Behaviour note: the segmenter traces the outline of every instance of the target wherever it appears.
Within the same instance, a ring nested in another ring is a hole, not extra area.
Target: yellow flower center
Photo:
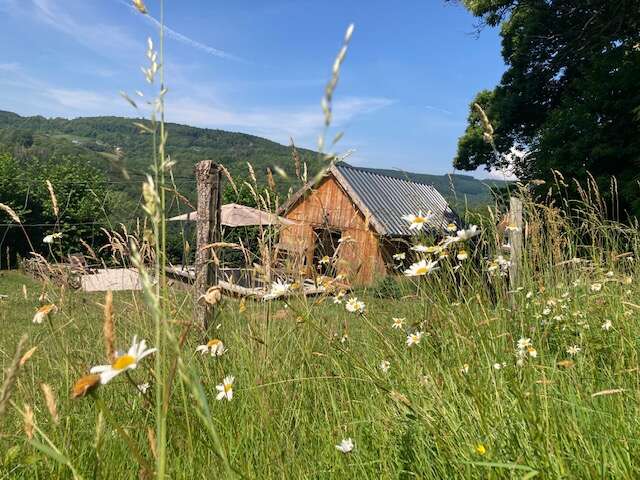
[[[426,222],[426,218],[421,216],[416,216],[414,220],[414,223],[422,223]]]
[[[224,392],[227,393],[231,391],[232,389],[232,384],[228,383],[224,383]]]
[[[207,347],[211,348],[215,347],[222,342],[218,339],[212,339],[207,343]]]
[[[428,269],[426,266],[422,266],[416,269],[416,274],[419,275],[423,275],[427,273],[428,273]]]
[[[116,359],[112,364],[112,368],[116,370],[122,370],[128,367],[136,362],[136,358],[128,354],[124,354]]]

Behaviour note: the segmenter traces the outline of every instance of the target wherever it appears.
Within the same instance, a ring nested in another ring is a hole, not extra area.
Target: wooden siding
[[[326,227],[342,231],[342,240],[349,236],[352,241],[343,241],[340,245],[335,269],[339,273],[345,272],[354,284],[367,285],[386,275],[386,269],[378,236],[332,175],[330,175],[293,205],[284,216],[299,224],[284,227],[280,236],[280,244],[286,245],[293,249],[302,251],[306,257],[307,265],[311,265],[316,244],[314,229]]]

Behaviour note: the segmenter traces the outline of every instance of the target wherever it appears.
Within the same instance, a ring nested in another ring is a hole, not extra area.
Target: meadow
[[[270,301],[241,301],[211,293],[203,301],[215,307],[216,317],[207,330],[193,320],[201,299],[192,291],[167,280],[167,213],[175,187],[172,160],[166,151],[163,27],[157,47],[150,38],[143,72],[152,92],[150,120],[134,125],[152,138],[151,175],[143,182],[139,234],[109,235],[113,262],[139,268],[144,288],[142,293],[86,294],[49,282],[37,281],[19,271],[0,271],[0,479],[91,478],[189,479],[210,478],[638,478],[639,386],[638,341],[640,237],[637,222],[625,220],[617,209],[615,180],[602,197],[594,180],[574,188],[576,195],[566,196],[569,181],[556,172],[547,196],[534,195],[533,183],[514,185],[511,194],[523,201],[523,225],[503,225],[505,206],[497,202],[482,215],[461,211],[464,223],[432,237],[418,228],[405,257],[395,257],[397,274],[370,288],[347,289],[339,261],[328,257],[335,277],[319,279],[327,288],[321,296],[305,297],[294,287],[302,278],[273,278]],[[318,157],[329,165],[344,158],[330,152],[343,134],[325,142],[332,121],[331,103],[353,29],[348,27],[323,98],[324,131],[320,137]],[[46,182],[58,231],[31,242],[48,244],[51,264],[60,257],[66,240],[53,184]],[[280,203],[276,190],[259,185],[250,164],[247,185],[259,207],[275,210]],[[505,240],[517,230],[524,240],[522,253],[514,259]],[[485,139],[495,151],[492,126],[478,104]],[[309,180],[294,151],[296,177],[304,183]],[[22,222],[10,206],[0,203],[0,210],[17,224]],[[274,237],[261,236],[260,253],[269,252]],[[271,255],[257,256],[260,271],[266,272]],[[144,2],[135,0],[133,6],[146,15]],[[275,183],[269,170],[266,182]]]
[[[193,322],[194,302],[190,291],[169,286],[161,404],[166,406],[167,429],[166,468],[170,478],[337,478],[638,478],[638,336],[637,229],[602,219],[594,204],[584,203],[572,219],[547,205],[525,202],[526,231],[520,285],[512,290],[508,280],[509,261],[500,253],[502,245],[493,223],[481,224],[478,237],[415,255],[437,259],[439,268],[428,274],[385,282],[385,289],[354,290],[340,299],[340,291],[307,298],[298,295],[260,302],[221,298],[215,323],[207,334]],[[105,296],[61,289],[13,271],[0,274],[0,316],[2,369],[10,369],[15,349],[23,333],[28,336],[19,356],[32,352],[19,368],[1,424],[1,478],[151,478],[159,454],[156,436],[156,352],[125,373],[77,398],[70,398],[74,383],[93,366],[109,362],[105,350]],[[113,333],[107,335],[120,351],[128,349],[135,334],[155,347],[153,319],[142,295],[117,291],[110,306]],[[59,308],[39,324],[32,321],[42,293]],[[203,355],[195,349],[213,338],[221,340],[226,350],[221,356]],[[232,398],[217,399],[224,378],[233,375]],[[346,454],[336,447],[349,438],[355,447]],[[42,383],[49,385],[54,395],[44,395]]]

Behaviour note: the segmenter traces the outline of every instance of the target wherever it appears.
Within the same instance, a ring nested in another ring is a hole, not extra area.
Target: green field
[[[192,325],[192,298],[184,289],[169,288],[163,378],[169,379],[167,468],[170,478],[483,478],[636,478],[640,475],[638,334],[639,309],[636,258],[637,233],[620,225],[603,224],[592,230],[592,245],[581,244],[568,225],[546,225],[542,237],[529,230],[521,287],[511,294],[505,278],[492,272],[480,252],[493,236],[486,232],[469,260],[453,275],[454,260],[440,260],[441,269],[418,281],[387,282],[385,288],[351,292],[366,303],[365,315],[351,313],[328,297],[247,303],[245,311],[237,300],[224,299],[208,336]],[[147,432],[156,428],[153,354],[137,367],[83,398],[70,400],[72,384],[92,366],[107,362],[102,333],[104,296],[46,287],[17,272],[1,272],[0,293],[9,297],[0,301],[0,351],[3,368],[8,368],[21,335],[29,335],[24,349],[38,348],[19,371],[8,409],[0,421],[0,478],[147,478],[156,463]],[[127,349],[135,333],[154,345],[154,327],[141,294],[117,293],[113,305],[118,348]],[[31,323],[42,289],[60,309],[47,323]],[[195,354],[196,345],[217,336],[229,350],[219,358]],[[216,388],[226,374],[235,376],[233,400],[218,401]],[[39,384],[48,383],[55,392],[59,423],[53,422]],[[28,440],[23,423],[25,404],[33,409],[36,429]],[[343,438],[352,438],[356,448],[346,455],[334,448]],[[532,339],[518,367],[517,344],[520,338]],[[407,347],[407,334],[424,331],[420,344]],[[133,384],[152,383],[145,398]],[[406,317],[403,328],[392,328],[392,317]],[[382,361],[390,362],[386,373],[379,368]]]

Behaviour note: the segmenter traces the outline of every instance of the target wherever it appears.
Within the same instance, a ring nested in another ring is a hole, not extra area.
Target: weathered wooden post
[[[206,331],[215,314],[215,302],[202,301],[209,288],[218,284],[217,271],[218,267],[214,261],[213,247],[206,246],[220,241],[221,219],[221,193],[220,188],[221,172],[219,166],[210,160],[206,160],[197,163],[195,169],[197,185],[197,240],[195,281],[196,299],[198,299],[197,314],[197,319]]]
[[[523,207],[522,202],[518,197],[510,197],[509,222],[509,240],[511,248],[510,287],[512,291],[516,290],[520,284],[520,279],[522,267],[523,231]]]

